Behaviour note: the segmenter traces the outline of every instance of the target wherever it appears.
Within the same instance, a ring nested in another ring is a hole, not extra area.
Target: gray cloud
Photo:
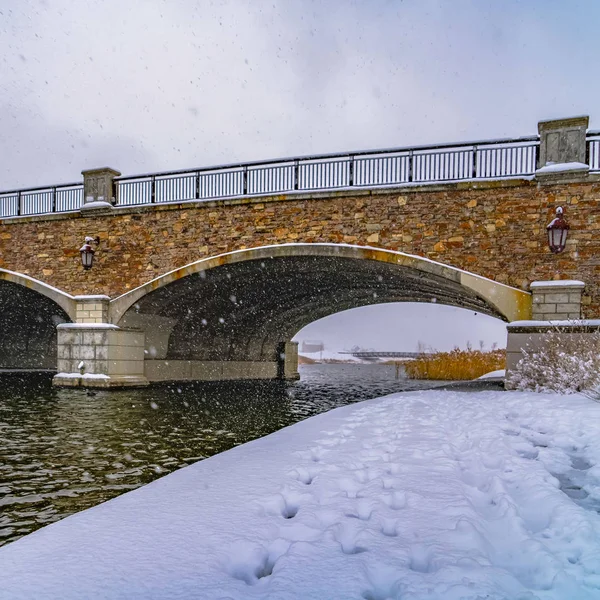
[[[1,90],[0,151],[5,159],[0,175],[0,188],[77,179],[81,169],[108,163],[128,174],[278,156],[534,133],[537,119],[592,111],[600,94],[600,86],[591,75],[590,64],[600,45],[593,30],[600,8],[595,2],[516,1],[484,2],[474,0],[440,1],[329,0],[325,2],[280,0],[273,3],[227,0],[220,2],[137,0],[97,0],[93,2],[11,0],[0,7]]]

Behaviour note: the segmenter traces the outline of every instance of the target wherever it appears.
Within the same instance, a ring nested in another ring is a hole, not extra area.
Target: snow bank
[[[480,380],[490,379],[503,378],[506,376],[506,370],[504,369],[499,369],[501,370],[496,370],[485,374],[478,378]]]
[[[584,398],[510,392],[469,393],[431,391],[395,395],[334,410],[176,472],[149,485],[47,527],[0,549],[1,598],[96,598],[338,600],[358,599],[447,600],[469,599],[520,600],[591,600],[600,597],[600,453],[600,405]]]

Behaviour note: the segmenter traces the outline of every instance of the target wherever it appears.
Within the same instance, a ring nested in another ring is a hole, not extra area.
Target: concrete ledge
[[[519,321],[508,324],[507,329],[506,368],[507,378],[516,367],[519,361],[523,356],[522,351],[535,352],[545,347],[546,343],[544,336],[552,331],[562,336],[573,336],[577,339],[585,340],[586,335],[600,331],[600,320],[579,320],[575,321],[563,320],[555,321]]]
[[[572,289],[583,289],[585,285],[584,281],[574,280],[551,280],[547,281],[535,281],[530,284],[530,289],[538,291],[555,291],[559,288]]]
[[[547,333],[552,330],[563,333],[586,333],[600,330],[600,319],[588,320],[580,320],[551,320],[545,321],[531,320],[517,321],[507,324],[507,330],[510,335],[520,333]]]
[[[273,380],[278,378],[278,364],[274,362],[244,361],[199,361],[177,360],[144,360],[144,374],[149,382],[170,381],[211,381],[234,380]]]

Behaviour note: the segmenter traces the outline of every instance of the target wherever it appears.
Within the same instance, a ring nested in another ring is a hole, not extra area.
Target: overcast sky
[[[295,336],[294,341],[322,341],[327,352],[337,352],[351,349],[355,344],[364,349],[383,351],[417,351],[421,345],[428,349],[447,351],[457,346],[463,348],[470,346],[475,349],[479,349],[482,343],[488,351],[494,344],[502,349],[506,344],[506,326],[502,321],[473,311],[449,306],[411,303],[392,303],[383,305],[363,307],[342,312],[315,322],[306,327]]]
[[[589,113],[592,127],[600,128],[600,79],[598,74],[600,3],[594,0],[319,0],[0,0],[0,190],[79,180],[81,170],[105,165],[132,174],[292,155],[535,134],[538,120]]]

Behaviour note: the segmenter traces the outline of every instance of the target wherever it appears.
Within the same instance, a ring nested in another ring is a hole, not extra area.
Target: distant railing
[[[425,352],[414,352],[374,351],[345,351],[338,354],[346,354],[351,355],[357,358],[419,358],[431,353]]]
[[[316,191],[351,187],[358,188],[456,181],[478,179],[492,179],[533,175],[536,169],[539,146],[539,136],[521,138],[357,152],[302,157],[133,176],[115,178],[116,206],[134,206],[194,200],[199,201],[230,197],[275,194],[298,191]],[[0,218],[71,211],[79,209],[83,203],[83,184],[75,183],[4,192],[0,192]],[[587,141],[588,163],[592,171],[600,171],[600,132],[588,132]]]

